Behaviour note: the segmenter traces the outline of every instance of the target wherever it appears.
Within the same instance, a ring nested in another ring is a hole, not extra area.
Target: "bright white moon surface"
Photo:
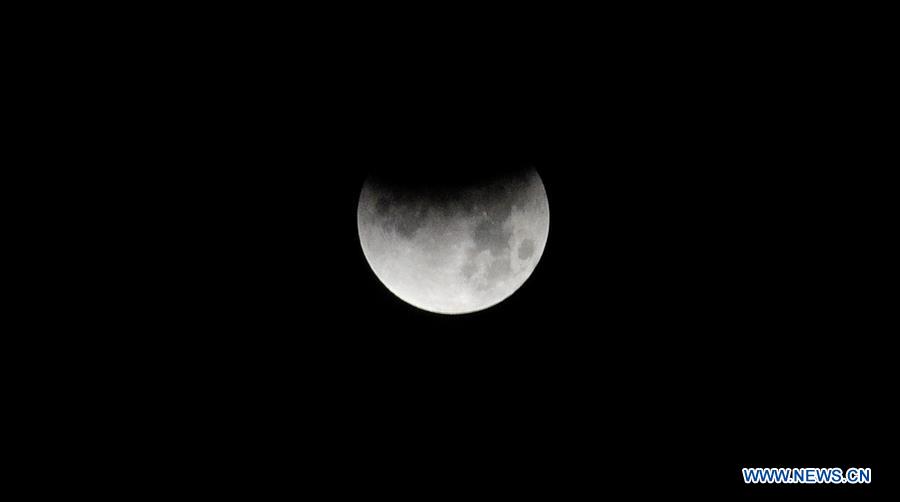
[[[543,182],[534,167],[463,184],[419,187],[389,182],[369,177],[362,188],[358,209],[358,231],[363,252],[374,273],[387,289],[404,301],[423,310],[444,314],[464,314],[489,308],[512,295],[530,276],[540,260],[548,238],[549,226],[549,206]]]

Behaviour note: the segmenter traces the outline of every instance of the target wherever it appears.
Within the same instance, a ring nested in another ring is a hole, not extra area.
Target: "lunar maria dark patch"
[[[529,258],[533,255],[534,251],[534,242],[530,239],[524,239],[519,246],[518,253],[519,259],[523,260]]]

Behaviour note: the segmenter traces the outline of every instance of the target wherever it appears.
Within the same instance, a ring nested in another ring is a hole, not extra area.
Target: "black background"
[[[187,66],[204,75],[176,116],[204,174],[180,179],[186,200],[203,193],[175,230],[186,245],[173,249],[185,269],[170,307],[189,315],[185,362],[205,361],[197,386],[233,404],[241,444],[278,474],[298,447],[313,452],[310,470],[340,493],[359,490],[427,497],[442,493],[553,497],[598,496],[618,487],[634,493],[873,495],[896,478],[888,465],[890,294],[890,143],[883,103],[886,69],[878,54],[884,33],[856,18],[825,22],[815,14],[684,11],[598,12],[582,16],[501,10],[468,14],[353,11],[296,26],[262,24],[227,47],[212,79],[206,51]],[[548,245],[532,277],[511,297],[487,311],[448,317],[418,310],[390,294],[370,271],[359,244],[355,216],[361,185],[373,168],[451,176],[455,165],[488,170],[523,164],[536,166],[548,193],[551,218]],[[743,486],[740,467],[873,467],[872,486]]]
[[[871,466],[884,480],[882,415],[888,408],[883,316],[888,306],[880,278],[886,236],[879,220],[885,201],[878,179],[858,166],[858,141],[801,120],[788,128],[779,123],[781,99],[768,112],[729,102],[720,120],[706,118],[704,106],[670,111],[651,98],[640,97],[641,105],[610,105],[605,113],[570,109],[558,115],[535,114],[474,126],[481,114],[414,123],[430,130],[389,132],[385,141],[402,154],[365,157],[362,162],[399,169],[447,169],[462,148],[473,159],[535,164],[544,180],[551,206],[550,240],[536,272],[516,294],[489,310],[464,316],[443,316],[420,311],[392,296],[367,268],[354,227],[356,198],[368,168],[344,169],[330,196],[339,200],[325,252],[335,254],[325,270],[314,272],[335,283],[314,301],[327,315],[325,336],[332,337],[341,425],[364,472],[373,467],[371,483],[384,487],[406,486],[412,476],[429,487],[461,487],[479,479],[497,491],[554,494],[624,485],[635,491],[656,491],[667,485],[753,492],[740,484],[740,466]],[[803,487],[795,492],[849,489],[856,496],[869,487]],[[596,127],[569,115],[597,113]]]
[[[880,66],[856,50],[815,38],[773,40],[752,31],[732,39],[720,33],[681,38],[669,31],[646,34],[575,32],[565,45],[507,40],[496,46],[389,46],[390,58],[361,59],[362,69],[340,87],[330,155],[325,156],[328,184],[311,186],[328,239],[311,239],[330,259],[314,273],[331,286],[310,292],[326,323],[309,336],[325,337],[333,372],[326,378],[341,450],[366,486],[426,494],[444,491],[553,496],[604,493],[613,486],[638,494],[682,489],[723,494],[870,496],[894,477],[885,461],[888,368],[886,257],[888,200],[883,126],[879,124],[879,103],[859,83]],[[522,163],[536,165],[546,185],[551,209],[551,231],[545,252],[533,276],[510,298],[485,312],[447,317],[420,311],[392,296],[368,269],[356,236],[355,215],[358,194],[367,173],[374,169],[433,171],[439,179],[461,164],[488,170]],[[741,466],[872,466],[874,486],[743,486]]]

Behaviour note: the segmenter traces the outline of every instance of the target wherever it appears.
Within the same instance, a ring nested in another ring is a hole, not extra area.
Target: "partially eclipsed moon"
[[[445,314],[461,314],[486,309],[506,299],[524,283],[534,270],[544,250],[549,230],[549,207],[543,183],[535,169],[528,168],[477,183],[448,187],[416,187],[370,178],[363,185],[358,208],[358,230],[363,251],[374,273],[391,292],[409,304],[428,311]]]

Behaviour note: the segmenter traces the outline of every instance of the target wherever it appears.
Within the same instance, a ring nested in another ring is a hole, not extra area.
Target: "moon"
[[[363,252],[373,272],[389,291],[407,303],[426,311],[443,314],[461,314],[479,311],[498,304],[518,290],[531,275],[543,254],[549,231],[549,205],[544,185],[535,168],[527,167],[488,176],[481,176],[461,182],[417,184],[371,176],[363,184],[358,207],[358,231]]]

